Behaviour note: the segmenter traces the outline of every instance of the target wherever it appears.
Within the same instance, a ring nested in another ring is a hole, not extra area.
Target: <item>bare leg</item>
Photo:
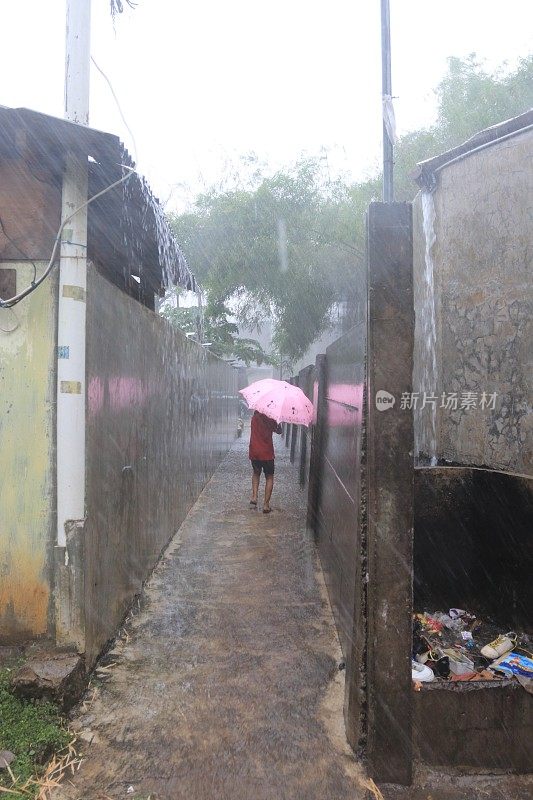
[[[260,473],[253,471],[252,476],[252,494],[251,503],[257,504],[258,491],[259,487],[260,479]]]
[[[270,510],[270,501],[273,489],[274,479],[273,475],[266,476],[265,491],[264,506],[264,510]]]

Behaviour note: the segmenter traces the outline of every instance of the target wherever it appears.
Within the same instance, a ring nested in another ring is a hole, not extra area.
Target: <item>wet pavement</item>
[[[249,508],[250,475],[246,431],[201,495],[151,577],[139,605],[102,661],[82,704],[75,710],[73,724],[83,756],[82,767],[51,795],[54,800],[182,800],[444,800],[529,800],[533,795],[532,776],[469,775],[459,770],[438,771],[418,768],[413,787],[381,786],[381,791],[366,789],[364,773],[346,742],[343,718],[344,673],[337,668],[341,653],[315,549],[305,529],[305,494],[298,489],[297,468],[291,465],[281,439],[277,440],[276,479],[270,516]]]
[[[249,508],[250,476],[246,432],[206,487],[150,579],[140,605],[104,661],[105,665],[72,723],[80,732],[84,757],[81,769],[54,794],[55,800],[101,800],[121,797],[158,800],[251,800],[338,800],[363,798],[362,774],[345,740],[343,720],[343,673],[338,671],[339,645],[314,547],[305,530],[305,494],[301,494],[281,438],[277,442],[276,479],[270,516]]]

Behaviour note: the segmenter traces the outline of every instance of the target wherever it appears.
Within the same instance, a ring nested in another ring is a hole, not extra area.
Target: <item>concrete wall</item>
[[[87,383],[88,387],[87,516],[85,530],[73,535],[83,543],[85,625],[85,642],[88,661],[92,660],[115,630],[135,594],[231,444],[236,434],[236,372],[175,329],[166,321],[125,295],[90,268],[88,290]],[[77,542],[72,540],[72,553],[77,554]]]
[[[0,643],[57,635],[58,643],[87,651],[88,662],[93,660],[121,621],[127,607],[232,442],[237,430],[236,372],[172,328],[168,323],[111,285],[91,265],[89,269],[87,365],[88,409],[87,446],[86,523],[68,532],[68,554],[55,546],[55,426],[57,279],[54,275],[13,310],[0,310]],[[14,277],[1,270],[15,270],[17,290],[29,284],[34,270],[28,263],[2,261],[0,274],[4,285]],[[45,265],[37,262],[38,275]]]
[[[90,267],[88,299],[87,387],[88,395],[86,523],[67,532],[68,549],[55,547],[55,444],[57,272],[13,310],[0,310],[0,642],[46,635],[87,652],[91,660],[117,626],[127,606],[222,457],[235,434],[237,410],[233,371],[106,281]],[[23,135],[17,145],[25,157],[3,150],[0,160],[0,208],[6,235],[0,229],[0,297],[27,287],[33,276],[33,267],[22,257],[33,258],[39,275],[50,254],[59,223],[61,200],[60,162],[55,154],[44,162],[27,151]],[[103,243],[93,237],[92,249],[100,253]]]
[[[48,633],[51,591],[51,531],[54,525],[54,477],[55,363],[56,309],[57,281],[52,277],[12,310],[0,309],[0,642],[21,640]],[[0,270],[15,270],[17,292],[29,285],[33,277],[33,267],[26,263],[1,261]],[[36,263],[39,275],[44,267],[43,263]]]
[[[343,335],[343,326],[341,321],[336,321],[313,342],[308,348],[303,356],[293,364],[293,374],[297,374],[309,364],[314,364],[316,359],[317,355],[325,353],[327,348]]]
[[[438,171],[434,199],[436,240],[431,252],[433,259],[435,328],[435,381],[427,386],[432,372],[427,332],[427,281],[422,194],[414,202],[414,267],[416,316],[413,390],[437,395],[435,415],[430,404],[414,412],[417,449],[423,461],[434,455],[438,463],[461,466],[415,470],[414,589],[416,608],[464,607],[497,620],[504,630],[531,628],[532,496],[533,454],[533,418],[530,407],[533,342],[532,226],[533,198],[533,134],[530,130],[468,155]],[[494,685],[478,682],[470,685],[433,684],[412,695],[414,715],[413,736],[416,757],[431,764],[528,771],[531,767],[532,698],[513,684]],[[459,408],[446,409],[441,406],[442,394],[457,393]],[[462,393],[474,392],[477,407],[460,409]],[[495,409],[479,407],[483,392],[496,395]],[[439,721],[434,725],[424,724],[429,719]]]
[[[366,757],[371,776],[382,782],[410,783],[411,776],[411,679],[410,646],[412,619],[412,519],[413,495],[412,446],[412,413],[402,408],[398,398],[411,390],[413,330],[411,207],[407,204],[375,204],[370,205],[368,220],[368,274],[359,278],[356,326],[330,346],[309,377],[324,381],[313,393],[317,403],[317,427],[311,439],[308,521],[317,541],[326,582],[346,662],[345,717],[348,742]],[[384,391],[398,400],[384,410],[377,401]],[[300,449],[308,438],[299,436],[299,464],[307,463],[307,454]]]
[[[55,237],[60,224],[61,194],[60,183],[41,162],[38,155],[31,156],[26,152],[26,159],[22,157],[8,158],[2,153],[0,160],[0,205],[3,225],[9,239],[0,227],[0,260],[5,261],[12,259],[19,260],[24,257],[18,249],[20,247],[27,258],[46,261],[50,258]],[[31,168],[25,159],[33,161]]]
[[[356,583],[355,574],[361,549],[360,532],[362,417],[362,406],[365,372],[366,318],[326,350],[327,369],[324,452],[322,461],[320,520],[318,532],[318,545],[331,604],[334,612],[344,655],[348,657],[351,646]]]
[[[428,686],[413,693],[411,675],[413,582],[417,601],[446,608],[457,605],[491,614],[502,621],[503,630],[511,629],[514,622],[528,625],[531,606],[531,480],[519,475],[474,468],[413,469],[413,414],[401,401],[413,389],[431,391],[499,391],[507,357],[512,361],[518,408],[529,365],[522,348],[523,320],[516,319],[514,345],[499,335],[482,341],[492,354],[500,353],[502,368],[491,385],[492,370],[478,368],[478,385],[464,385],[472,363],[467,336],[477,332],[480,318],[487,319],[490,305],[478,304],[479,316],[469,307],[472,297],[464,288],[478,280],[476,265],[461,283],[462,262],[455,263],[455,283],[441,284],[442,273],[450,274],[454,261],[444,263],[436,249],[438,330],[456,331],[460,301],[471,326],[460,347],[438,333],[439,370],[457,381],[451,385],[423,387],[419,384],[423,373],[421,331],[414,343],[411,230],[409,206],[372,204],[369,211],[367,286],[361,286],[360,325],[327,349],[324,360],[317,362],[314,375],[323,382],[318,388],[317,426],[312,438],[308,523],[316,537],[346,662],[345,720],[349,743],[366,757],[369,774],[377,781],[410,783],[413,757],[431,764],[522,770],[530,769],[532,748],[522,745],[522,738],[530,743],[533,722],[531,697],[507,682],[491,687],[484,683]],[[494,415],[475,417],[479,437],[469,441],[467,421],[457,414],[455,427],[438,412],[439,458],[449,457],[443,449],[444,433],[453,434],[454,460],[482,458],[474,445],[486,442],[492,455],[507,449],[505,464],[521,465],[526,449],[494,434],[504,410],[497,407]],[[512,307],[523,272],[518,271],[506,284],[502,276],[500,288],[511,318]],[[420,283],[423,267],[419,228],[416,276]],[[390,393],[388,406],[377,404],[380,393]],[[437,221],[450,208],[444,203],[437,206]],[[457,217],[456,247],[460,247],[460,221]],[[490,282],[483,290],[489,296],[494,287]],[[520,421],[522,433],[527,425],[523,414]],[[419,385],[410,384],[413,373]],[[452,312],[450,298],[457,300]]]
[[[497,393],[496,408],[448,411],[437,407],[437,459],[465,465],[483,466],[533,476],[533,416],[529,409],[533,354],[533,284],[531,277],[533,258],[533,168],[533,131],[528,131],[469,155],[441,170],[434,196],[436,216],[436,242],[433,248],[435,286],[437,386],[423,386],[425,353],[420,322],[420,292],[423,285],[425,239],[422,227],[421,194],[417,196],[414,206],[414,266],[417,318],[414,377],[414,391],[443,393],[471,391]],[[422,449],[427,456],[429,408],[416,414],[415,425],[422,433]]]
[[[460,773],[461,769],[489,771],[504,770],[509,772],[530,773],[533,760],[533,699],[514,679],[490,682],[470,682],[425,683],[419,692],[411,692],[414,716],[413,733],[415,758],[423,763],[444,767],[451,767]],[[517,796],[510,792],[509,797]]]

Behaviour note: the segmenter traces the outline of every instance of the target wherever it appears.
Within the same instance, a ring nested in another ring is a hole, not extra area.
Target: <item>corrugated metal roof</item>
[[[88,256],[114,272],[118,286],[125,272],[139,276],[141,272],[145,280],[155,293],[160,292],[162,287],[177,284],[196,291],[196,281],[174,236],[159,201],[154,197],[146,180],[134,172],[129,180],[88,206]],[[47,167],[59,182],[62,176],[65,153],[71,149],[89,158],[89,196],[93,195],[120,178],[124,172],[123,166],[134,167],[133,161],[118,136],[25,108],[10,108],[0,105],[0,158],[15,155],[24,159],[22,149],[32,152],[32,158]]]

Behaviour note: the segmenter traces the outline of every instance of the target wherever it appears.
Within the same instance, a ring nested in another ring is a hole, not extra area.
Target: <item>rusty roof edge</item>
[[[533,126],[533,108],[515,117],[503,121],[478,132],[458,146],[434,157],[417,163],[417,167],[409,176],[422,188],[433,190],[436,182],[435,173],[457,159],[465,157],[481,148],[495,144],[499,141],[512,135],[520,134]]]

